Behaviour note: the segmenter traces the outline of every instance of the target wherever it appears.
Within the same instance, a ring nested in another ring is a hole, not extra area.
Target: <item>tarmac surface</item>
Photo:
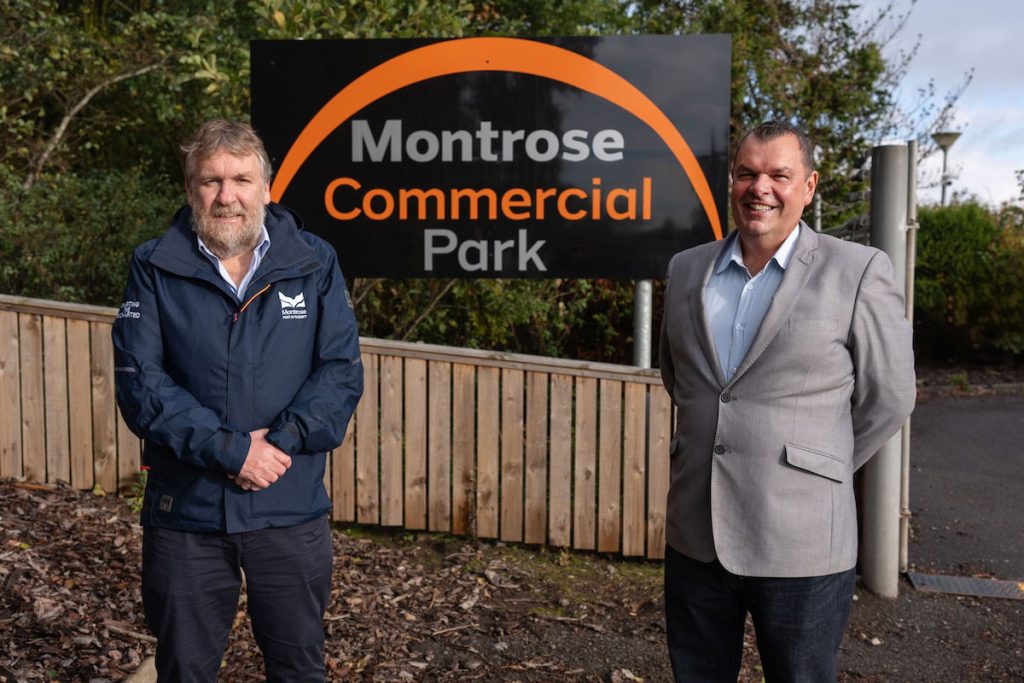
[[[920,400],[911,419],[911,472],[910,485],[911,521],[910,566],[916,571],[964,576],[977,575],[1024,582],[1024,410],[1024,392],[1000,393],[986,395],[925,397]]]

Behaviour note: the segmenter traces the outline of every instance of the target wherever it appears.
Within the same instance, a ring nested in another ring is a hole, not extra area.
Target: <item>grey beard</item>
[[[221,227],[211,220],[211,215],[199,208],[193,207],[192,214],[192,228],[202,240],[209,250],[220,258],[230,258],[255,247],[262,230],[265,216],[265,204],[259,203],[257,209],[251,214],[245,214],[245,219],[239,228]]]

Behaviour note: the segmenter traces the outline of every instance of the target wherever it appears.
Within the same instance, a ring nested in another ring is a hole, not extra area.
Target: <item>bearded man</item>
[[[270,162],[261,140],[247,124],[215,120],[205,124],[182,148],[188,205],[178,211],[168,232],[134,250],[124,303],[113,330],[117,399],[126,423],[145,442],[143,462],[148,476],[142,512],[143,538],[142,593],[146,622],[157,638],[156,664],[160,681],[215,681],[238,604],[243,572],[253,633],[263,653],[268,681],[324,681],[322,620],[331,587],[332,549],[328,515],[331,505],[323,484],[327,452],[340,444],[363,389],[356,320],[334,250],[324,240],[303,231],[299,216],[269,200]]]

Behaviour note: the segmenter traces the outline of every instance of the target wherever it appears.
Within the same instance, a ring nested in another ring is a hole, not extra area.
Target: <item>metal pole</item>
[[[942,150],[943,154],[943,162],[941,180],[941,206],[946,206],[946,197],[948,181],[947,170],[947,161],[948,149],[944,147]]]
[[[863,550],[861,560],[863,580],[868,589],[882,597],[893,598],[898,596],[899,559],[901,434],[892,437],[864,467]],[[870,202],[871,244],[886,252],[892,261],[896,283],[905,280],[906,252],[908,149],[903,142],[875,147],[872,152],[871,196]]]
[[[917,143],[913,139],[907,142],[908,150],[907,203],[906,264],[905,290],[906,317],[913,324],[916,255],[917,217]],[[899,546],[900,550],[900,572],[905,573],[909,567],[909,539],[911,512],[910,501],[911,420],[909,416],[901,431],[901,469]]]
[[[822,230],[822,201],[820,193],[816,193],[813,199],[813,228],[815,232],[820,233]]]
[[[636,282],[635,291],[634,316],[634,350],[633,359],[634,365],[643,368],[651,368],[653,292],[652,280],[641,280]]]

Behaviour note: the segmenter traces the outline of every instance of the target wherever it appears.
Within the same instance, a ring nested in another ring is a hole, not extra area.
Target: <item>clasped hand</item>
[[[292,464],[291,457],[276,447],[265,439],[268,429],[264,428],[250,432],[251,442],[249,450],[241,470],[235,475],[228,475],[242,490],[253,491],[258,491],[268,487],[279,479]]]

